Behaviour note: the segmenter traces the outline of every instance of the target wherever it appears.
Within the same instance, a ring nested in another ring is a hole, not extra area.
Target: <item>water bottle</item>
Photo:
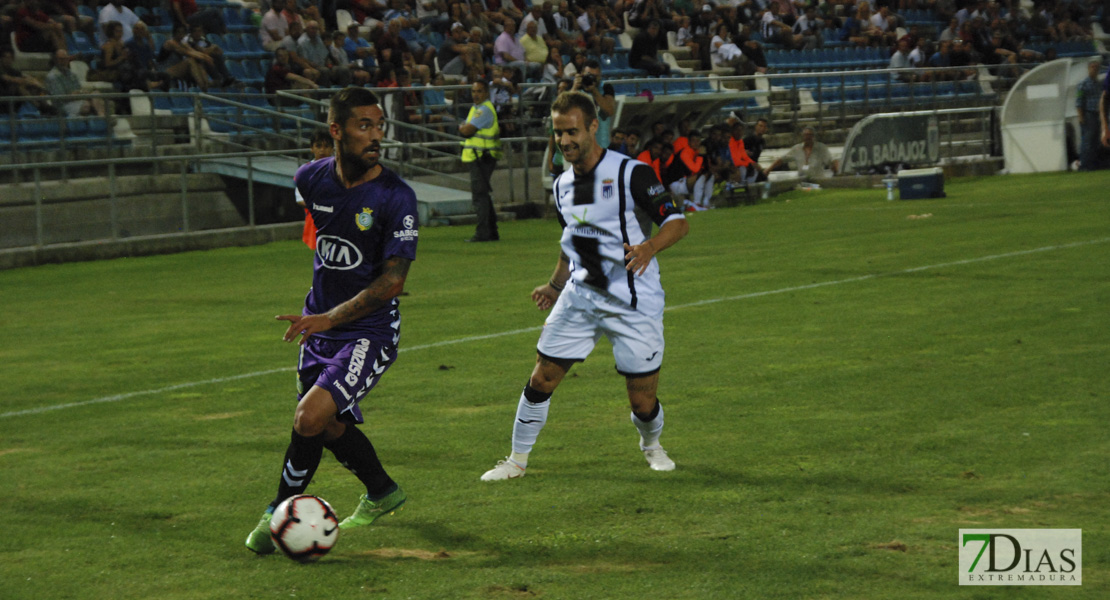
[[[762,199],[764,200],[769,199],[771,186],[771,182],[769,180],[764,183],[762,193]]]

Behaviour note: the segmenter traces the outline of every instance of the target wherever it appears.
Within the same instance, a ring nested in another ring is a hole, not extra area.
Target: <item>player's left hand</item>
[[[302,336],[299,342],[300,345],[304,345],[309,337],[314,334],[331,329],[332,325],[331,320],[328,315],[283,315],[275,316],[276,320],[288,321],[291,323],[283,336],[283,341],[288,342],[292,342],[297,339],[298,334]]]
[[[644,242],[633,247],[626,243],[623,246],[626,252],[626,270],[634,271],[637,276],[642,275],[646,270],[650,264],[652,259],[655,254],[655,250],[649,239]]]

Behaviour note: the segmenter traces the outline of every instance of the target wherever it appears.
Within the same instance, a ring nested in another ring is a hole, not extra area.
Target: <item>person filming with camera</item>
[[[596,141],[601,148],[608,148],[610,143],[612,120],[616,110],[615,91],[611,84],[602,83],[600,63],[595,59],[590,59],[585,64],[584,68],[575,75],[571,91],[584,93],[592,98],[597,109],[598,129],[596,135]]]

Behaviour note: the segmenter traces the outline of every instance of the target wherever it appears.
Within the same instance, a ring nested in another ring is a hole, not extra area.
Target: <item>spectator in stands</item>
[[[496,111],[502,134],[511,136],[516,133],[515,113],[512,98],[519,95],[519,89],[515,82],[516,70],[506,64],[502,66],[494,68],[494,74],[489,83],[489,94]]]
[[[320,25],[318,21],[310,20],[306,22],[305,31],[297,41],[297,54],[319,73],[319,78],[315,80],[323,87],[345,87],[351,82],[352,76],[349,69],[337,65],[333,62],[329,48],[320,35]]]
[[[328,46],[330,61],[336,68],[346,70],[350,75],[352,83],[357,86],[363,86],[369,83],[371,79],[371,73],[367,70],[354,63],[351,63],[344,45],[347,35],[340,31],[330,34],[331,42]]]
[[[1101,63],[1100,59],[1093,59],[1088,62],[1088,77],[1079,84],[1077,91],[1076,105],[1078,120],[1081,132],[1080,155],[1080,169],[1086,171],[1096,170],[1098,166],[1098,147],[1102,136],[1104,117],[1100,116],[1100,109],[1103,94],[1102,90],[1104,86],[1099,83],[1098,79]]]
[[[676,18],[677,27],[676,38],[676,46],[688,48],[693,57],[700,57],[700,48],[697,42],[693,38],[691,23],[691,17],[683,15]]]
[[[554,36],[558,38],[562,47],[569,53],[570,49],[578,47],[578,42],[581,38],[581,33],[578,29],[577,23],[566,1],[559,2],[559,11],[552,11],[550,19],[553,26],[549,28],[549,32],[553,32]]]
[[[467,30],[462,23],[456,22],[451,27],[450,34],[441,45],[438,54],[439,67],[442,72],[449,75],[463,75],[469,67],[474,67],[484,72],[485,68],[482,55],[482,50],[479,44],[469,42]]]
[[[599,21],[597,17],[597,5],[589,4],[578,14],[575,20],[587,48],[597,54],[612,54],[615,47],[615,42],[612,38],[605,35],[608,31]]]
[[[538,33],[538,22],[533,20],[528,22],[525,26],[525,34],[519,38],[520,43],[524,50],[524,58],[526,62],[533,63],[542,64],[546,62],[549,56],[548,47],[544,39]],[[539,73],[542,77],[542,65]]]
[[[794,35],[791,26],[784,23],[780,18],[780,10],[778,2],[772,2],[763,16],[761,20],[761,34],[766,42],[780,44],[789,49],[797,47],[804,41],[800,35]]]
[[[497,37],[494,47],[494,64],[501,66],[506,66],[523,71],[528,78],[538,78],[542,72],[542,63],[526,62],[524,48],[515,37],[516,27],[513,22],[506,22],[503,32]]]
[[[355,22],[368,27],[375,28],[381,25],[386,7],[385,5],[374,0],[347,0],[346,4],[346,8],[351,14]],[[345,6],[338,6],[339,9]]]
[[[123,27],[120,23],[113,21],[104,25],[104,29],[107,39],[105,43],[101,45],[101,54],[97,69],[88,73],[87,79],[91,81],[109,82],[116,86],[117,90],[124,90],[123,81],[132,79],[130,73],[124,73],[130,68],[129,57],[129,51],[122,40]]]
[[[217,87],[228,87],[238,82],[231,74],[227,66],[222,49],[208,40],[204,26],[198,22],[191,27],[191,34],[183,41],[191,48],[209,59],[203,61],[210,82],[214,82]]]
[[[422,84],[427,84],[431,79],[431,69],[428,65],[417,63],[411,52],[406,51],[402,53],[402,67],[408,70],[415,81],[419,81]]]
[[[629,130],[626,134],[626,139],[625,143],[627,150],[626,154],[629,156],[637,156],[640,150],[640,137],[639,133],[633,130]]]
[[[145,91],[168,88],[169,76],[158,71],[156,60],[156,53],[152,37],[146,24],[140,21],[133,28],[133,38],[127,44],[129,67],[124,73],[130,74],[131,79],[123,82],[125,89],[139,89]]]
[[[588,56],[584,50],[578,50],[571,57],[571,61],[564,66],[564,70],[565,76],[571,78],[584,71]]]
[[[823,23],[816,15],[816,9],[812,4],[805,8],[804,14],[796,19],[793,26],[792,31],[796,39],[799,35],[803,41],[802,46],[805,49],[810,49],[823,47],[824,43],[822,35]]]
[[[815,130],[811,127],[805,127],[802,131],[802,142],[792,147],[786,154],[775,161],[766,171],[771,172],[788,163],[795,165],[801,178],[806,179],[818,178],[837,174],[839,167],[839,161],[832,158],[831,153],[826,145],[816,140]]]
[[[65,31],[70,32],[80,30],[95,35],[96,27],[94,18],[79,15],[74,0],[43,0],[42,9],[50,16],[51,20],[62,24]]]
[[[959,38],[960,35],[959,30],[959,21],[956,17],[952,17],[949,22],[949,25],[939,35],[939,41],[952,41]]]
[[[751,74],[755,70],[744,68],[751,63],[745,58],[740,48],[732,39],[728,23],[722,23],[717,26],[717,31],[710,43],[712,64],[715,69],[732,69],[736,75],[744,75]]]
[[[259,39],[265,49],[272,52],[282,44],[282,40],[288,36],[288,23],[281,14],[285,7],[286,0],[271,0],[271,6],[270,10],[266,12],[262,19],[259,29]]]
[[[484,37],[492,39],[493,35],[497,30],[494,23],[483,9],[481,2],[471,2],[469,13],[462,22],[468,29],[472,30],[476,27],[481,29]],[[501,22],[499,16],[497,21]]]
[[[948,40],[943,40],[938,43],[938,50],[928,59],[927,63],[931,70],[927,72],[929,80],[938,81],[951,80],[959,78],[958,72],[947,68],[952,67],[951,53],[952,41]]]
[[[51,52],[66,48],[64,26],[60,23],[55,22],[42,10],[40,0],[23,0],[22,4],[16,11],[13,17],[13,26],[16,37],[16,47],[23,52]]]
[[[58,49],[52,56],[52,68],[47,74],[45,80],[45,86],[51,96],[56,97],[74,94],[94,93],[94,90],[83,89],[79,78],[70,68],[72,58],[65,49]],[[104,100],[94,98],[92,99],[74,99],[54,102],[54,107],[69,117],[74,117],[92,114],[102,116],[106,114]]]
[[[206,55],[193,49],[185,41],[188,32],[184,26],[178,25],[174,27],[172,37],[164,42],[157,58],[159,65],[159,70],[173,78],[196,86],[204,91],[209,87],[209,78],[207,72],[207,67],[212,65],[212,59]]]
[[[414,18],[396,19],[402,22],[402,26],[398,34],[407,46],[407,50],[412,53],[417,63],[427,66],[426,72],[430,78],[430,71],[434,66],[435,59],[437,48],[426,38],[417,32],[416,28],[420,22]]]
[[[438,32],[442,35],[448,33],[449,27],[452,23],[447,4],[444,0],[416,0],[415,4],[416,12],[416,17],[419,21],[422,27]]]
[[[355,22],[351,22],[347,28],[347,34],[343,41],[343,48],[346,53],[350,65],[355,68],[361,68],[372,74],[376,64],[374,58],[375,53],[373,47],[368,41],[360,36],[359,25]]]
[[[910,69],[914,67],[910,62],[909,58],[910,50],[910,40],[909,36],[904,36],[898,40],[897,47],[890,59],[889,64],[889,69]],[[909,82],[914,82],[917,78],[917,74],[910,72],[891,73],[891,79]]]
[[[298,15],[302,21],[302,25],[307,29],[307,25],[310,21],[314,21],[319,24],[321,32],[327,31],[327,24],[320,12],[320,0],[296,0],[289,8]]]
[[[206,8],[202,10],[198,8],[196,0],[170,0],[170,7],[172,16],[176,24],[185,26],[191,29],[197,25],[201,25],[205,31],[223,34],[227,31],[221,10],[214,8]]]
[[[651,76],[661,76],[670,74],[670,66],[659,60],[660,48],[666,48],[665,35],[661,28],[660,22],[656,20],[649,23],[647,28],[641,30],[634,39],[629,54],[629,64],[631,68],[644,70]]]
[[[765,137],[770,127],[769,121],[765,118],[761,117],[757,121],[751,134],[743,139],[745,151],[752,161],[752,166],[755,170],[754,178],[749,181],[767,181],[767,176],[766,172],[758,161],[765,147],[766,142]]]
[[[123,44],[129,42],[133,36],[133,26],[141,20],[131,9],[123,5],[120,0],[110,0],[100,11],[98,17],[97,40],[100,47],[109,40],[105,29],[109,24],[115,22],[120,24],[123,28],[122,39]]]
[[[26,76],[14,66],[14,51],[8,47],[0,47],[0,96],[18,96],[31,97],[42,96],[49,93],[45,85],[33,77]],[[5,115],[9,113],[7,107],[0,108]],[[40,103],[40,113],[43,107],[48,106],[44,103]]]
[[[291,61],[289,51],[283,47],[275,49],[274,60],[265,77],[264,89],[267,94],[276,94],[279,90],[302,89],[309,89],[314,90],[319,88],[318,84],[306,75],[296,73],[296,67]],[[298,102],[279,96],[271,101],[280,106],[298,105]]]
[[[872,15],[870,21],[873,29],[878,31],[880,36],[880,44],[885,45],[895,42],[897,35],[897,18],[891,14],[888,5],[884,4],[879,7],[879,10]]]
[[[598,129],[596,133],[596,139],[600,147],[607,148],[610,142],[610,134],[613,118],[616,111],[616,104],[615,91],[611,84],[602,83],[602,75],[600,63],[595,59],[589,59],[585,64],[583,71],[575,75],[571,91],[582,92],[590,96],[593,100],[597,109]]]

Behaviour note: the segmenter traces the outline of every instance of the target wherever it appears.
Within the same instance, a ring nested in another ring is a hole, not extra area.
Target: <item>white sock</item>
[[[661,447],[659,441],[664,425],[664,414],[661,404],[658,404],[659,411],[655,418],[646,422],[637,417],[635,413],[631,413],[631,419],[633,423],[639,431],[641,439],[640,444],[641,450],[653,449]]]
[[[520,398],[513,427],[512,442],[513,460],[519,463],[522,467],[527,465],[527,457],[535,443],[539,434],[546,422],[550,405],[550,399],[537,403],[529,402],[526,396],[527,390]],[[525,458],[522,464],[516,457],[521,455]]]
[[[715,181],[714,177],[707,175],[703,175],[701,178],[705,180],[705,184],[703,187],[702,201],[704,206],[709,207],[712,199]]]

